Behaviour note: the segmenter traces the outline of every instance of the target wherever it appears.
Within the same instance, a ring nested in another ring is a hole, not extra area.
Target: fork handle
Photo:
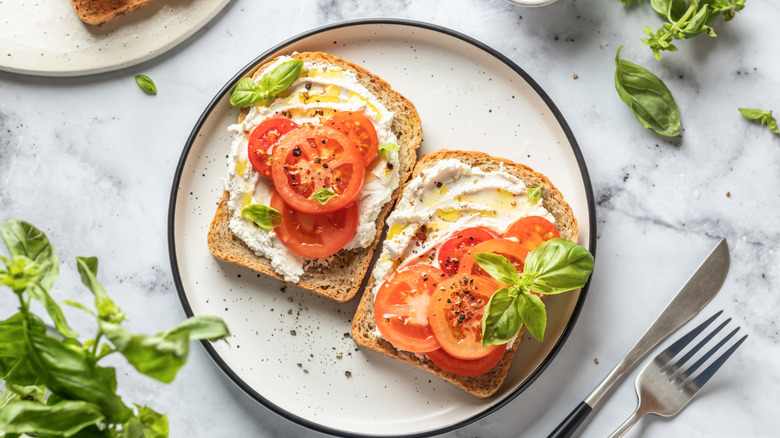
[[[583,401],[556,427],[548,437],[549,438],[566,438],[571,437],[578,428],[587,417],[592,412],[593,408],[584,401]]]
[[[623,437],[628,430],[646,413],[640,410],[640,407],[637,407],[633,414],[611,434],[608,438],[618,438]]]

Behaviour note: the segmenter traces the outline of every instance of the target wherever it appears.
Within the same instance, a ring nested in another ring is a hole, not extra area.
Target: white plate
[[[0,2],[0,69],[12,72],[48,76],[76,76],[104,72],[134,65],[152,58],[170,49],[193,34],[212,19],[230,0],[176,0],[156,1],[101,26],[94,26],[83,23],[76,14],[68,0],[8,0]]]
[[[227,93],[231,85],[262,59],[283,53],[323,50],[357,63],[384,78],[417,106],[423,122],[424,138],[421,155],[440,148],[480,150],[522,162],[549,176],[570,203],[580,224],[580,243],[595,251],[595,214],[589,178],[580,151],[565,121],[544,92],[515,64],[482,44],[456,32],[427,24],[397,20],[363,20],[335,24],[314,30],[283,43],[260,56],[228,82],[203,113],[185,146],[173,184],[169,217],[169,241],[174,278],[187,315],[217,315],[226,319],[233,335],[229,343],[203,344],[220,367],[248,394],[277,413],[306,426],[329,433],[361,435],[425,435],[451,430],[484,416],[511,400],[534,380],[558,350],[571,329],[584,299],[584,291],[552,296],[547,302],[549,321],[545,342],[522,341],[505,383],[495,396],[482,401],[422,370],[366,350],[358,350],[348,335],[358,298],[341,305],[292,287],[284,289],[281,283],[236,266],[213,259],[206,246],[206,234],[222,191],[221,180],[226,172],[226,158],[232,139],[225,129],[237,119],[238,110],[229,106]]]

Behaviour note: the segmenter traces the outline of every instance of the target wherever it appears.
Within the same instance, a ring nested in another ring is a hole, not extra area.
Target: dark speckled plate
[[[547,175],[563,193],[580,223],[580,243],[595,252],[595,213],[592,191],[584,160],[568,125],[547,95],[519,66],[490,48],[462,34],[429,24],[396,20],[361,20],[334,24],[305,33],[268,50],[231,78],[198,119],[181,157],[172,188],[169,217],[169,239],[172,267],[183,307],[188,315],[216,314],[225,318],[234,336],[229,343],[203,344],[223,371],[254,399],[286,418],[322,432],[344,435],[432,435],[460,427],[494,412],[527,388],[551,361],[571,331],[587,291],[553,296],[547,301],[549,323],[544,343],[523,340],[504,386],[491,399],[479,400],[419,369],[365,350],[358,350],[348,334],[357,299],[347,304],[338,304],[212,258],[206,246],[206,234],[221,193],[231,139],[225,129],[237,119],[238,111],[228,105],[227,91],[242,76],[263,59],[296,51],[325,51],[361,65],[382,77],[417,106],[423,121],[424,138],[421,155],[440,148],[480,150],[521,162]]]

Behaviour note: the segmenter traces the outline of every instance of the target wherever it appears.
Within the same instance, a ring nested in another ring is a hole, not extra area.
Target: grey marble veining
[[[84,78],[41,78],[0,72],[0,219],[20,217],[42,228],[53,242],[63,264],[57,288],[75,300],[88,301],[89,294],[79,283],[74,256],[98,255],[102,282],[131,317],[129,328],[149,333],[174,325],[184,317],[172,280],[167,247],[168,198],[173,174],[184,143],[204,107],[234,73],[271,46],[311,28],[336,21],[367,17],[395,17],[430,22],[467,34],[506,55],[530,74],[555,102],[574,132],[587,162],[597,206],[598,232],[597,262],[590,293],[572,336],[549,367],[530,388],[497,412],[446,436],[457,437],[543,437],[598,383],[646,329],[721,236],[728,239],[732,256],[730,273],[722,290],[696,321],[724,308],[750,337],[690,406],[674,419],[645,418],[628,436],[667,437],[772,437],[780,430],[780,381],[777,313],[780,306],[780,137],[740,117],[737,107],[773,108],[780,117],[779,3],[751,0],[732,22],[715,24],[718,38],[702,36],[678,43],[679,52],[666,54],[658,62],[641,42],[643,25],[656,28],[661,24],[648,5],[625,7],[618,1],[561,0],[543,8],[521,8],[499,0],[314,1],[262,2],[235,0],[205,28],[173,50],[136,67]],[[169,415],[173,437],[230,436],[322,436],[278,416],[246,396],[218,369],[200,346],[193,345],[190,361],[172,385],[164,386],[142,376],[117,359],[120,393],[129,400],[146,403]],[[613,83],[615,51],[623,44],[622,57],[651,69],[671,88],[683,116],[683,137],[669,140],[642,128],[617,96]],[[584,437],[604,437],[627,417],[635,407],[634,371],[610,395],[580,434]],[[152,76],[161,92],[153,98],[140,93],[132,77],[138,73]],[[65,311],[79,331],[88,332],[93,328],[72,309]],[[0,318],[11,312],[14,304],[4,292],[0,297]]]

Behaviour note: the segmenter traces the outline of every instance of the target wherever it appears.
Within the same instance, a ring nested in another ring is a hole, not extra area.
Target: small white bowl
[[[535,7],[544,6],[552,3],[557,0],[505,0],[516,5],[530,7]]]

